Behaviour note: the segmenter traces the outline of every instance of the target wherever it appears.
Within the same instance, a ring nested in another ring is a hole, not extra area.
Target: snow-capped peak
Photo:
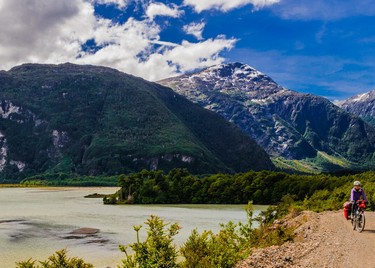
[[[356,96],[351,99],[352,102],[362,102],[367,100],[370,96],[370,94],[368,93],[362,93],[364,94],[360,94]]]
[[[222,64],[213,66],[208,68],[203,71],[208,72],[215,72],[221,76],[231,76],[238,77],[251,76],[249,77],[265,76],[264,74],[252,67],[246,64],[241,64],[243,63],[235,62],[237,63]]]
[[[367,121],[374,125],[375,125],[374,121],[375,115],[375,90],[372,90],[372,91],[354,96],[346,100],[339,104],[339,106],[349,112],[357,115],[358,116],[362,117]]]
[[[235,63],[223,64],[212,66],[202,70],[202,71],[195,74],[198,76],[204,76],[207,78],[219,78],[240,79],[253,79],[262,76],[267,76],[254,68],[249,66],[249,65],[237,62]]]
[[[249,65],[236,62],[237,63],[222,64],[209,67],[187,77],[185,76],[186,82],[200,86],[204,85],[207,90],[211,90],[223,92],[231,91],[251,92],[255,93],[259,90],[268,95],[277,91],[281,90],[281,87],[274,82],[271,78],[259,71]]]

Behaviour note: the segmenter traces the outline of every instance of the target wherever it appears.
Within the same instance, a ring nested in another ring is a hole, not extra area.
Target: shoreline
[[[57,188],[55,189],[68,188],[77,189],[82,188],[87,189],[91,188],[95,189],[102,188],[106,188],[110,189],[115,188],[119,188],[119,186],[79,186],[61,185],[32,185],[14,184],[0,184],[0,188],[35,188],[46,189]]]

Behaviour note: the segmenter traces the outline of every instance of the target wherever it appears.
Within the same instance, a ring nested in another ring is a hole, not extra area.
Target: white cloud
[[[253,5],[255,9],[257,9],[272,5],[280,2],[282,0],[184,0],[184,5],[191,6],[195,9],[195,11],[199,13],[205,10],[216,9],[226,12],[232,9],[238,8],[246,5],[251,4]]]
[[[82,55],[78,61],[79,63],[109,66],[119,69],[127,73],[143,77],[149,80],[156,81],[171,76],[175,75],[180,71],[186,71],[219,63],[225,60],[218,55],[221,51],[232,48],[235,42],[233,39],[227,39],[221,36],[217,38],[198,43],[190,43],[185,41],[179,44],[161,41],[159,39],[160,28],[157,24],[147,21],[138,21],[134,19],[130,19],[123,25],[115,24],[108,20],[103,19],[98,22],[100,26],[95,30],[94,37],[96,44],[106,46],[94,54],[87,53]],[[154,47],[158,44],[158,48]]]
[[[98,44],[104,44],[110,42],[110,44],[93,54],[83,54],[78,61],[80,63],[110,66],[131,74],[145,78],[149,80],[154,81],[173,76],[179,73],[209,66],[223,62],[225,59],[219,56],[220,52],[224,50],[233,48],[236,39],[227,39],[222,36],[197,43],[190,43],[184,40],[181,44],[159,41],[159,27],[154,23],[129,19],[124,25],[111,25],[111,22],[107,20],[101,20],[101,26],[95,31],[95,39]],[[159,48],[154,48],[156,44]]]
[[[162,3],[151,3],[147,8],[146,13],[147,17],[149,17],[151,21],[152,20],[157,16],[164,16],[176,18],[181,16],[183,13],[183,11],[179,10],[177,6],[176,5],[168,6]]]
[[[0,0],[0,25],[8,25],[0,28],[0,69],[8,69],[16,65],[28,62],[57,64],[67,62],[101,65],[115,68],[127,73],[142,77],[149,80],[157,80],[178,74],[182,72],[204,67],[223,62],[224,58],[220,57],[221,52],[232,48],[237,40],[220,36],[203,41],[192,43],[185,41],[178,43],[173,43],[160,39],[161,27],[150,19],[138,20],[131,18],[121,24],[117,24],[108,19],[95,17],[94,2],[85,0],[56,1],[50,0],[28,0],[8,1]],[[98,45],[97,50],[84,51],[81,46],[91,39]],[[156,9],[151,10],[148,16],[152,17],[166,13]],[[169,10],[178,12],[175,6]],[[169,13],[169,16],[176,15],[179,13]],[[125,1],[115,1],[119,3],[125,3]]]
[[[165,55],[166,59],[169,60],[178,65],[181,71],[184,72],[196,69],[210,66],[222,63],[225,59],[219,56],[219,53],[225,49],[232,49],[234,45],[237,41],[236,39],[227,39],[223,36],[220,36],[215,39],[209,39],[203,42],[197,43],[191,43],[187,41],[183,41],[181,45],[173,49],[166,52]]]
[[[127,22],[121,25],[119,24],[114,24],[109,20],[103,19],[99,21],[99,25],[94,34],[94,39],[98,45],[103,46],[103,48],[93,54],[87,53],[83,53],[80,59],[77,60],[78,63],[102,65],[116,68],[129,73],[148,78],[149,74],[142,72],[142,68],[139,68],[140,62],[138,55],[143,54],[147,58],[152,52],[152,40],[158,41],[159,28],[156,24],[143,22],[130,18]],[[153,70],[147,70],[156,73],[157,69]]]
[[[189,34],[193,35],[199,40],[203,40],[202,33],[204,29],[205,25],[205,23],[203,22],[199,23],[192,23],[184,26],[183,29],[187,34]]]
[[[7,27],[0,27],[0,68],[7,68],[25,62],[47,62],[52,63],[58,61],[60,62],[74,59],[81,48],[81,44],[90,38],[95,20],[93,8],[90,3],[78,0],[65,1],[33,0],[20,0],[16,1],[2,1],[0,9],[0,25],[6,25]]]
[[[95,0],[96,3],[101,4],[110,5],[114,5],[118,7],[119,9],[123,9],[124,8],[128,5],[131,0]]]

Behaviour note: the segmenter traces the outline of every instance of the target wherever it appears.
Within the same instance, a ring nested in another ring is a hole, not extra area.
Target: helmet
[[[359,181],[355,181],[354,184],[354,186],[360,186],[361,185]]]

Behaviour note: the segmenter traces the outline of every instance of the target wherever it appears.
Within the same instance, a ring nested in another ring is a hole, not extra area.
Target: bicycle
[[[366,204],[364,200],[358,200],[356,204],[356,206],[353,211],[352,220],[353,231],[354,230],[358,230],[356,231],[361,232],[364,230],[365,224],[365,216],[364,211],[366,207]]]

